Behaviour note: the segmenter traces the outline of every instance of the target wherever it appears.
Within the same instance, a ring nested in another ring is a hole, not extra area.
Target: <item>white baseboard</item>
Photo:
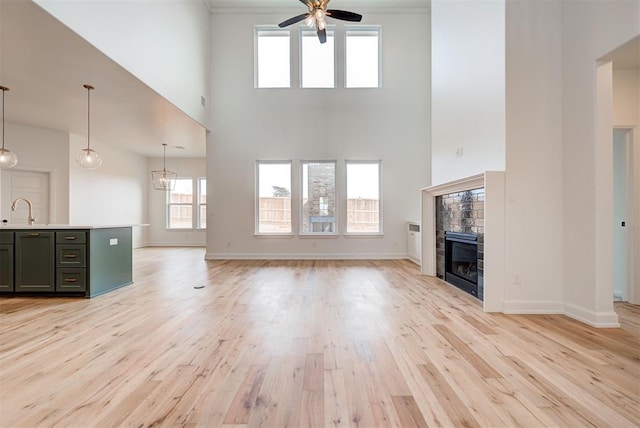
[[[564,306],[564,314],[583,323],[599,328],[615,328],[620,327],[618,316],[614,311],[599,312],[591,311],[573,304],[565,303]]]
[[[205,260],[377,260],[400,259],[409,259],[406,253],[362,253],[358,254],[350,253],[262,253],[208,253],[205,254]]]
[[[503,307],[503,313],[508,314],[563,314],[563,302],[545,301],[517,301],[513,300],[511,301],[505,301]]]
[[[155,242],[153,243],[148,243],[147,242],[146,247],[206,247],[206,243],[204,242],[191,242],[187,243],[165,242]]]

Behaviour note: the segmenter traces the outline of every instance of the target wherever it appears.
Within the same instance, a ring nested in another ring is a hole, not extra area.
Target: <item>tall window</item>
[[[288,234],[292,233],[291,210],[291,162],[276,162],[258,161],[256,175],[257,191],[256,212],[256,234]]]
[[[347,27],[346,31],[345,54],[345,86],[348,88],[380,88],[380,27]]]
[[[202,229],[206,229],[206,207],[207,195],[206,178],[200,177],[198,180],[198,187],[197,191],[198,197],[198,216],[197,227]]]
[[[301,228],[303,234],[333,234],[337,233],[336,222],[336,161],[320,161],[316,162],[306,161],[302,161],[302,207],[301,211],[302,215],[302,223]]]
[[[290,72],[290,34],[289,30],[270,28],[256,28],[255,33],[255,87],[260,88],[289,88],[291,85]]]
[[[192,178],[177,178],[174,190],[168,191],[167,200],[167,229],[189,229],[193,228],[193,182]]]
[[[300,31],[301,39],[301,88],[331,88],[335,87],[335,73],[334,30],[330,29],[326,29],[327,37],[326,43],[320,43],[315,30],[307,30],[305,29]]]
[[[381,177],[380,170],[381,164],[379,161],[371,162],[366,162],[346,161],[347,188],[347,220],[346,233],[382,233],[381,212],[381,200],[380,187]]]

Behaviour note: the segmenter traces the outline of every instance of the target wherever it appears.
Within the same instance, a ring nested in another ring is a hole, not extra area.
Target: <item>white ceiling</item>
[[[186,147],[185,151],[168,151],[168,156],[193,157],[204,157],[206,153],[205,129],[180,110],[99,51],[31,1],[4,1],[0,2],[0,84],[11,88],[5,95],[6,121],[76,134],[85,137],[87,130],[87,92],[82,85],[88,83],[96,88],[91,93],[91,140],[98,144],[106,143],[117,145],[148,157],[162,157],[162,142]],[[10,134],[6,134],[6,146],[11,149]]]
[[[357,9],[394,8],[394,9],[415,8],[428,8],[430,4],[430,0],[331,0],[329,7],[335,9],[358,11]],[[281,8],[304,7],[300,0],[205,0],[210,9],[225,8],[246,8],[250,9]]]

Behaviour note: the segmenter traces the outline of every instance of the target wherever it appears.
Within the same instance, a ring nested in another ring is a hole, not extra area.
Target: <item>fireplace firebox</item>
[[[477,235],[473,234],[453,232],[445,231],[445,281],[446,281],[471,294],[478,297],[478,254]]]

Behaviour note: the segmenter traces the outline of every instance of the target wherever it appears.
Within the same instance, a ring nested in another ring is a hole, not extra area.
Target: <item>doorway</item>
[[[614,285],[613,296],[615,301],[629,301],[633,291],[632,284],[634,264],[633,251],[633,238],[632,233],[634,226],[633,222],[634,190],[633,133],[633,129],[623,128],[613,130],[613,143],[614,203]]]
[[[18,203],[15,211],[11,211],[11,204],[16,198],[23,197],[29,199],[32,203],[37,224],[49,224],[49,218],[50,178],[48,172],[17,170],[2,170],[2,175],[0,181],[1,185],[0,210],[0,221],[12,224],[28,224],[28,207],[26,203]]]

